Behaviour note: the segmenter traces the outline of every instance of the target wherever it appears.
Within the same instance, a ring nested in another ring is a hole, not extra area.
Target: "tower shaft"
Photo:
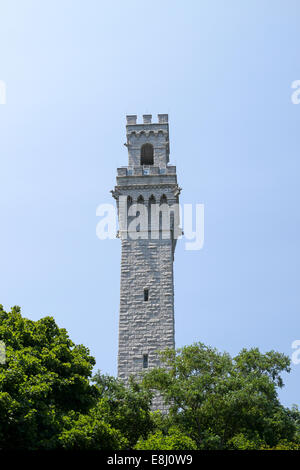
[[[131,374],[139,378],[144,370],[161,365],[157,351],[175,348],[174,329],[174,299],[173,262],[179,223],[178,201],[180,190],[177,184],[176,167],[168,165],[169,157],[169,128],[167,115],[158,115],[159,122],[151,124],[151,115],[144,115],[144,124],[136,124],[136,116],[127,116],[127,135],[128,167],[118,168],[117,185],[112,193],[117,201],[119,220],[119,235],[122,245],[119,329],[118,376],[126,382]],[[160,409],[164,406],[158,398],[155,406]]]

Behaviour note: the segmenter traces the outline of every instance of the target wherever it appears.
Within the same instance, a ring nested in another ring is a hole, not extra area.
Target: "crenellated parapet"
[[[176,175],[176,166],[167,166],[163,168],[158,167],[160,166],[144,165],[138,165],[140,166],[128,167],[123,167],[117,168],[117,176],[119,177],[134,176],[138,176],[163,175]]]

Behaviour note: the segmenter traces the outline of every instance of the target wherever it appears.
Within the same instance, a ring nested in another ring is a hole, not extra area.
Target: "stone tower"
[[[126,381],[131,374],[139,377],[144,370],[161,365],[156,351],[175,347],[174,332],[174,300],[173,267],[174,253],[177,239],[180,233],[178,204],[180,189],[177,184],[176,166],[169,166],[169,133],[168,114],[158,114],[158,123],[152,123],[152,115],[143,115],[143,123],[137,123],[137,115],[127,115],[126,135],[128,140],[125,144],[128,150],[128,166],[117,169],[117,185],[112,193],[117,202],[119,218],[119,235],[122,245],[119,330],[118,377]],[[140,223],[135,231],[131,231],[129,223],[144,211],[130,211],[130,207],[142,207],[147,208],[146,219],[149,224]],[[161,409],[163,406],[158,397],[153,406]],[[163,224],[162,219],[170,221],[170,226]]]

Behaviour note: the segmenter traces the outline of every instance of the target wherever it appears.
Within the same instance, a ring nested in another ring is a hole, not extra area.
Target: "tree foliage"
[[[272,351],[262,355],[258,349],[243,350],[233,359],[228,353],[222,353],[201,343],[197,343],[175,351],[169,350],[162,353],[161,358],[165,366],[148,372],[144,378],[144,384],[151,389],[160,391],[169,407],[169,419],[172,425],[176,425],[186,435],[196,442],[198,449],[257,449],[264,446],[273,447],[283,440],[296,443],[299,423],[299,414],[294,409],[294,415],[279,403],[277,388],[283,386],[281,373],[285,371],[289,372],[289,358],[279,353]]]
[[[93,378],[93,382],[97,385],[101,398],[98,404],[98,409],[101,410],[101,414],[107,423],[122,433],[127,442],[126,448],[132,448],[140,437],[145,438],[154,429],[153,420],[150,413],[152,393],[147,389],[143,387],[132,378],[127,386],[117,379],[106,375],[101,375],[99,371]]]
[[[242,350],[235,358],[199,343],[173,351],[168,350],[161,354],[163,367],[151,370],[146,373],[142,382],[138,383],[132,378],[126,386],[119,380],[99,372],[92,378],[92,371],[95,361],[85,346],[73,344],[65,329],[58,327],[51,316],[34,321],[22,317],[19,306],[6,313],[0,305],[0,339],[6,346],[6,360],[0,366],[0,449],[32,449],[115,450],[128,449],[155,450],[232,449],[244,449],[291,450],[300,449],[300,413],[297,407],[289,409],[280,404],[277,393],[278,388],[283,387],[282,372],[289,372],[289,360],[285,355],[272,351],[262,355],[258,349]],[[168,413],[151,412],[152,395],[159,392],[168,405]]]
[[[92,371],[95,361],[85,346],[73,344],[65,329],[59,328],[52,317],[46,317],[34,322],[22,317],[19,307],[15,307],[8,313],[0,306],[0,339],[6,346],[6,360],[0,367],[0,449],[53,449],[57,448],[74,449],[114,450],[132,448],[140,437],[145,437],[152,428],[152,420],[150,415],[151,393],[133,381],[126,387],[116,379],[97,373],[92,380]]]
[[[1,305],[0,310],[0,339],[4,342],[6,349],[6,362],[0,366],[0,448],[4,449],[19,448],[34,449],[43,448],[55,448],[58,444],[57,438],[62,427],[63,417],[71,413],[86,413],[97,400],[97,389],[89,380],[95,360],[89,354],[88,349],[81,345],[75,345],[69,338],[65,329],[59,329],[53,318],[47,317],[34,321],[22,318],[19,307],[12,308],[11,312],[5,312]]]
[[[145,439],[140,438],[135,447],[135,449],[140,450],[197,450],[197,446],[195,442],[190,437],[186,435],[178,428],[174,427],[171,427],[165,435],[161,430],[156,431],[155,433],[151,434]]]

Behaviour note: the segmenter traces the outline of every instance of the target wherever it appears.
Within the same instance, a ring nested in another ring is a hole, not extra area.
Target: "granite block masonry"
[[[161,365],[156,351],[175,348],[174,327],[174,297],[173,264],[176,241],[174,233],[174,216],[171,220],[167,238],[163,232],[161,221],[155,230],[151,230],[151,204],[166,204],[170,207],[179,203],[180,188],[177,183],[176,167],[169,165],[169,127],[167,114],[158,114],[158,123],[152,123],[152,115],[143,115],[143,123],[137,123],[137,115],[127,116],[126,134],[127,138],[125,145],[128,150],[128,166],[117,169],[117,183],[112,193],[117,202],[120,229],[119,234],[122,246],[121,267],[118,366],[118,377],[126,382],[131,374],[139,378],[145,370]],[[149,215],[149,223],[147,237],[132,239],[128,227],[133,216],[128,214],[131,205],[137,203],[146,205]],[[126,200],[126,225],[120,223],[120,199]],[[153,401],[153,408],[164,411],[165,406],[158,395]]]

